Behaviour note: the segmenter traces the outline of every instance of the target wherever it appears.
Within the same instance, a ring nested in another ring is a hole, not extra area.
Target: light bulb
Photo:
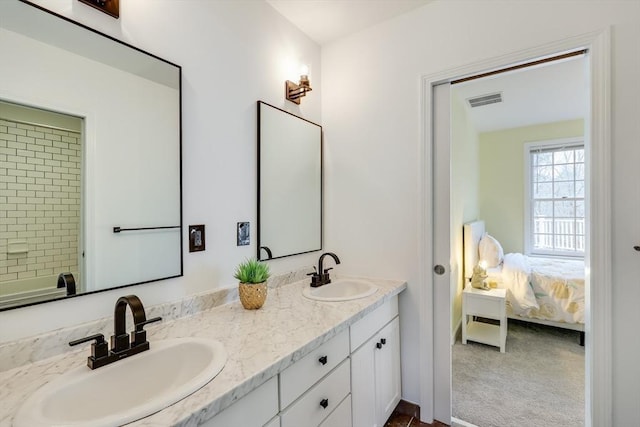
[[[484,270],[486,270],[487,266],[487,262],[485,260],[481,260],[479,263],[479,266]]]
[[[303,75],[308,75],[309,69],[309,68],[306,64],[302,64],[300,68],[300,74]]]

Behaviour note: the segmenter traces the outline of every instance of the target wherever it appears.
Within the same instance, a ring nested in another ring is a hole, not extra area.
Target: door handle
[[[433,270],[438,275],[443,275],[445,272],[445,267],[441,265],[436,265]]]

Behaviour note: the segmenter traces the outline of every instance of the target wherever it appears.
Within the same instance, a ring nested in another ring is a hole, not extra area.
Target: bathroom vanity
[[[293,426],[341,426],[382,424],[400,399],[400,369],[398,323],[398,294],[406,288],[406,282],[389,280],[370,280],[379,289],[372,295],[358,299],[335,302],[316,301],[303,296],[303,290],[309,286],[309,279],[271,288],[265,304],[261,310],[244,310],[237,300],[183,317],[148,326],[148,339],[153,349],[154,342],[169,338],[192,337],[215,339],[223,344],[228,354],[226,365],[213,380],[191,395],[159,412],[130,424],[137,426],[166,425],[183,426],[190,425],[223,426],[230,425],[282,427]],[[0,372],[2,411],[0,415],[0,425],[10,425],[22,402],[37,389],[71,369],[86,363],[89,348],[83,348]],[[163,313],[169,312],[172,307],[163,307]],[[152,306],[148,311],[153,315],[157,313]],[[86,327],[75,333],[85,333]]]

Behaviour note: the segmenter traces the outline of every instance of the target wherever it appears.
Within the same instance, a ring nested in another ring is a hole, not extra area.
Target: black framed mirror
[[[181,276],[183,272],[182,246],[181,129],[181,67],[26,1],[0,1],[0,54],[4,60],[0,72],[0,130],[0,144],[11,159],[0,167],[9,179],[0,212],[11,223],[0,229],[0,269],[0,310],[8,309]]]
[[[257,259],[262,260],[279,258],[321,250],[322,246],[322,176],[323,153],[322,126],[261,101],[258,101],[258,135],[257,139],[258,153],[258,196]]]

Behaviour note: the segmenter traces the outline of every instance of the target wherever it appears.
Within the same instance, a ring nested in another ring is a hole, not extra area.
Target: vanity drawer
[[[280,373],[280,408],[284,409],[314,384],[333,369],[349,355],[349,331],[345,330],[310,353]]]
[[[348,395],[333,412],[322,423],[319,427],[348,427],[352,426],[351,396],[352,395]]]
[[[398,297],[394,295],[394,297],[352,325],[351,324],[350,331],[351,344],[350,346],[351,352],[353,352],[395,317],[398,315]]]
[[[288,408],[281,413],[281,427],[298,427],[302,426],[311,427],[319,426],[339,405],[350,392],[350,364],[347,359],[330,374],[320,382],[314,386]]]

